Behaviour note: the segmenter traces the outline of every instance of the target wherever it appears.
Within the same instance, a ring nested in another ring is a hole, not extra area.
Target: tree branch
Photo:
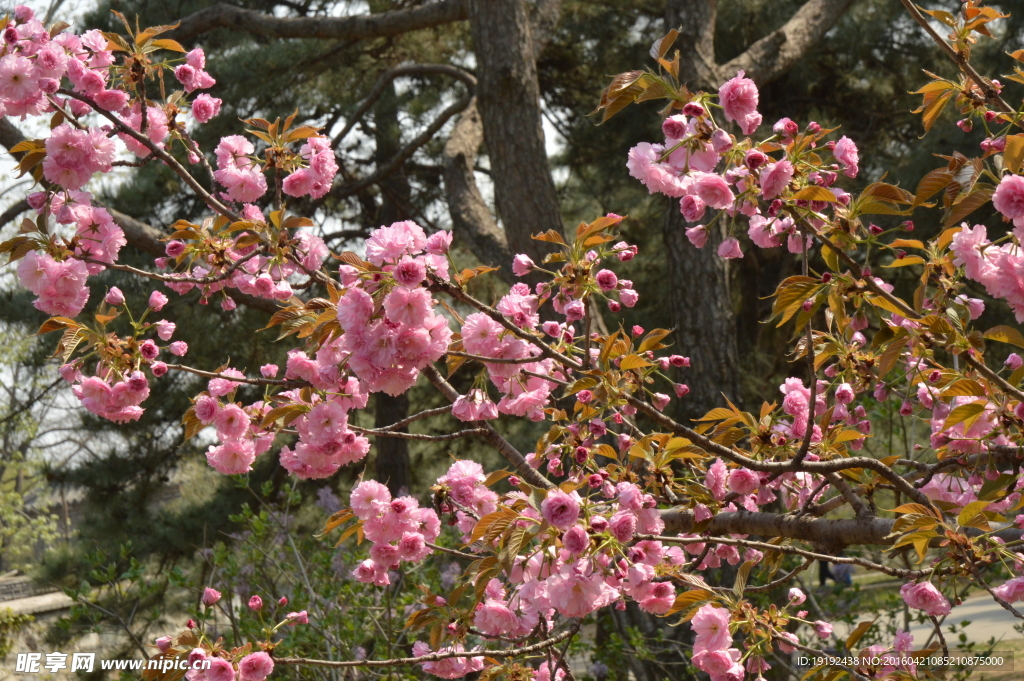
[[[812,47],[820,41],[846,11],[854,0],[808,0],[783,26],[753,44],[743,53],[717,69],[720,82],[732,77],[739,70],[744,70],[748,76],[761,86],[781,76],[803,58]]]
[[[443,174],[446,196],[453,227],[453,232],[461,244],[468,247],[482,263],[492,265],[507,265],[499,268],[499,274],[507,283],[513,283],[514,277],[507,264],[513,258],[505,233],[498,225],[484,200],[475,180],[474,169],[478,153],[483,143],[483,124],[474,98],[460,115],[443,149]]]
[[[419,657],[399,658],[388,660],[336,661],[305,658],[283,658],[275,659],[276,663],[286,665],[304,665],[330,667],[380,667],[406,665],[437,661],[452,658],[485,657],[501,658],[516,657],[547,649],[575,635],[581,626],[580,620],[574,620],[564,632],[533,645],[513,649],[495,650],[478,650],[458,652],[454,651],[424,655]]]
[[[312,38],[336,40],[355,40],[395,36],[414,31],[441,26],[469,18],[466,0],[443,0],[435,3],[377,14],[342,17],[317,16],[313,17],[275,17],[257,11],[220,3],[198,11],[184,18],[176,29],[167,35],[181,42],[191,42],[204,33],[220,28],[227,28],[256,35],[279,38]]]
[[[499,451],[501,455],[513,465],[526,482],[535,487],[550,489],[555,486],[538,471],[529,465],[524,456],[486,421],[479,421],[480,427],[487,431],[481,436]],[[440,374],[432,365],[427,365],[422,371],[429,381],[452,403],[461,396]]]

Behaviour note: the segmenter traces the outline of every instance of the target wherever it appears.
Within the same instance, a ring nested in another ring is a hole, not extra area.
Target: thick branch
[[[415,664],[453,658],[484,657],[503,658],[523,656],[549,648],[575,635],[580,627],[580,620],[574,620],[564,632],[533,645],[513,649],[497,650],[477,650],[458,652],[433,653],[419,657],[403,658],[388,660],[337,661],[302,658],[279,658],[274,661],[279,664],[292,665],[304,665],[330,667],[382,667]]]
[[[753,513],[743,511],[719,513],[712,518],[702,533],[710,535],[733,534],[746,534],[767,537],[782,537],[800,540],[826,549],[831,552],[837,552],[850,545],[871,545],[888,546],[892,544],[891,533],[894,520],[883,518],[826,519],[764,512]],[[668,509],[661,512],[661,517],[665,524],[665,534],[692,533],[696,524],[692,512],[687,510]],[[1022,535],[1022,530],[1014,527],[1008,527],[991,534],[1006,542],[1017,541]],[[965,534],[977,536],[983,533],[973,528],[964,528]],[[718,541],[709,537],[707,541]]]
[[[505,233],[497,224],[483,198],[475,180],[474,171],[477,156],[483,141],[483,124],[474,99],[462,113],[456,123],[443,150],[443,174],[447,201],[455,235],[461,245],[467,246],[483,264],[507,266],[499,268],[499,275],[512,284],[513,275],[507,265],[513,258]]]
[[[204,33],[221,27],[257,35],[279,38],[312,38],[338,40],[356,40],[395,36],[414,31],[441,26],[468,18],[468,6],[466,0],[443,0],[436,3],[376,14],[344,17],[317,16],[311,17],[276,17],[252,10],[225,4],[217,4],[194,13],[184,18],[170,36],[181,42],[191,42]]]
[[[847,10],[854,0],[808,0],[783,26],[751,45],[745,52],[718,68],[719,82],[732,77],[739,70],[746,70],[746,75],[759,84],[765,84],[779,77],[801,60],[813,46],[817,44]]]

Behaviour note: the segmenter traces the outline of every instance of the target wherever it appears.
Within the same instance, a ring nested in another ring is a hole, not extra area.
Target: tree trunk
[[[375,445],[376,451],[376,479],[386,485],[393,496],[407,495],[410,491],[412,482],[410,460],[406,439],[387,437],[377,437]],[[393,397],[384,393],[376,393],[375,398],[375,427],[380,428],[391,425],[403,419],[408,415],[409,401],[407,394],[403,394]],[[402,432],[407,432],[407,428],[402,428]]]
[[[496,207],[507,237],[508,244],[513,253],[526,253],[538,262],[547,251],[542,242],[531,239],[531,235],[552,229],[562,232],[562,223],[555,186],[548,168],[542,125],[539,88],[529,19],[524,0],[471,0],[470,24],[477,64],[478,84],[477,95],[495,190]]]
[[[678,403],[683,416],[690,418],[699,417],[709,409],[722,403],[722,393],[735,402],[738,398],[738,359],[735,318],[730,290],[728,261],[717,256],[716,251],[723,238],[723,228],[711,229],[706,245],[701,249],[694,248],[685,235],[687,224],[673,201],[673,208],[669,210],[663,237],[668,254],[667,262],[671,319],[676,330],[673,336],[679,353],[690,356],[691,368],[681,370],[679,379],[690,387],[690,393]]]
[[[411,487],[411,467],[407,440],[397,438],[377,437],[375,445],[376,451],[376,479],[387,485],[393,496],[408,494]],[[385,90],[374,109],[376,146],[375,156],[378,163],[382,163],[394,156],[401,147],[401,130],[398,116],[399,102],[392,80]],[[410,218],[407,207],[410,199],[410,188],[408,179],[400,168],[380,183],[381,201],[376,221],[380,225],[387,225]],[[375,424],[377,428],[392,425],[408,416],[409,400],[405,394],[395,397],[378,392],[375,397]]]

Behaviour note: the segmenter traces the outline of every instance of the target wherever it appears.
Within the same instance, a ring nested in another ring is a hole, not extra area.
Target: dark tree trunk
[[[407,494],[411,488],[411,468],[407,440],[395,438],[377,437],[375,442],[376,456],[376,478],[387,485],[392,495]],[[381,163],[394,156],[401,147],[401,130],[398,117],[399,101],[392,81],[375,106],[376,161]],[[380,226],[411,218],[408,211],[410,192],[408,180],[401,168],[380,183],[381,201],[376,221]],[[375,424],[377,428],[388,426],[403,419],[408,415],[409,401],[405,394],[395,397],[378,392],[375,397]]]
[[[668,257],[669,302],[672,322],[676,330],[674,336],[678,352],[691,358],[691,368],[681,370],[680,379],[690,387],[690,394],[680,401],[679,408],[685,417],[695,418],[721,403],[723,393],[734,402],[738,399],[739,372],[735,318],[730,290],[728,261],[717,256],[716,251],[723,238],[723,230],[716,228],[711,230],[706,245],[701,249],[694,248],[685,235],[687,224],[674,204],[666,220],[664,239]]]
[[[386,485],[393,496],[408,494],[411,488],[411,468],[407,440],[387,437],[377,437],[375,445],[376,449],[376,479]],[[375,427],[380,428],[391,425],[405,418],[408,414],[409,400],[406,393],[393,397],[384,393],[376,393],[375,398]],[[401,431],[406,432],[406,427]]]
[[[529,19],[524,0],[470,0],[470,24],[478,69],[478,102],[483,123],[484,137],[495,188],[496,207],[507,237],[509,247],[513,253],[526,253],[539,262],[546,250],[540,242],[531,239],[531,235],[552,229],[562,232],[562,223],[555,186],[548,168],[541,114],[539,90]]]

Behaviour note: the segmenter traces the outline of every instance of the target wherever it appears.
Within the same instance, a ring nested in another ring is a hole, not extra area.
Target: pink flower
[[[694,647],[694,652],[723,650],[729,647],[732,642],[732,638],[729,629],[730,616],[728,609],[715,607],[709,603],[700,607],[690,622],[696,636]]]
[[[638,296],[637,292],[629,288],[619,290],[619,296],[621,303],[627,307],[633,307],[638,301]]]
[[[745,495],[753,493],[760,486],[760,478],[756,473],[745,468],[741,468],[732,471],[729,476],[728,486],[731,491],[741,495]]]
[[[230,440],[219,446],[211,446],[206,455],[208,463],[217,471],[226,475],[236,475],[245,473],[251,470],[251,465],[255,459],[255,444],[250,440]]]
[[[309,620],[307,611],[303,610],[298,612],[291,612],[286,615],[286,619],[288,622],[289,626],[294,626],[298,624],[308,624]]]
[[[1019,175],[1006,175],[999,181],[999,185],[992,196],[992,204],[996,210],[1013,220],[1024,217],[1024,178]]]
[[[685,232],[687,238],[696,248],[702,248],[706,243],[708,236],[707,228],[703,225],[698,225],[688,229]]]
[[[1008,368],[1014,371],[1024,365],[1024,360],[1016,353],[1011,353],[1007,358],[1004,363]]]
[[[726,494],[728,475],[728,469],[721,459],[716,459],[708,469],[705,478],[705,484],[715,499],[720,500],[724,498]]]
[[[602,269],[596,274],[595,279],[600,289],[605,292],[613,290],[617,287],[618,281],[618,277],[613,271],[606,269]]]
[[[558,573],[545,580],[550,605],[565,617],[582,617],[599,608],[609,605],[619,597],[619,592],[607,584],[602,575],[591,571],[584,561],[576,564],[569,563],[562,566]]]
[[[524,254],[517,254],[514,258],[512,268],[514,275],[518,277],[524,276],[530,272],[535,268],[535,264],[529,256]]]
[[[441,230],[431,235],[426,241],[425,247],[428,253],[435,255],[443,255],[447,253],[452,243],[453,235],[451,231]]]
[[[709,674],[712,681],[742,681],[745,677],[745,671],[743,665],[739,663],[741,656],[739,649],[731,648],[726,650],[704,651],[694,654],[692,659],[695,666]]]
[[[928,615],[937,617],[949,614],[951,609],[949,601],[929,581],[919,583],[907,583],[901,588],[900,593],[906,604],[911,607],[922,610]]]
[[[219,436],[222,440],[230,440],[239,439],[245,434],[249,427],[250,423],[249,417],[241,407],[236,404],[229,404],[219,411],[216,415],[213,421]],[[197,401],[197,418],[199,410]]]
[[[803,604],[806,600],[806,596],[802,590],[794,587],[789,590],[789,603],[795,605],[799,605]]]
[[[431,315],[432,303],[430,294],[425,288],[410,288],[399,286],[393,289],[385,298],[384,307],[388,320],[394,323],[399,323],[411,326],[419,326]]]
[[[278,373],[279,369],[278,365],[274,364],[264,364],[260,369],[261,375],[265,378],[274,378]]]
[[[385,506],[391,502],[391,496],[386,486],[376,481],[368,480],[360,483],[352,492],[350,502],[354,513],[362,520],[366,520],[374,516]]]
[[[623,543],[629,542],[633,537],[637,528],[637,517],[633,513],[625,511],[620,511],[611,517],[608,528],[614,538]]]
[[[580,498],[577,492],[566,493],[557,488],[550,491],[541,505],[541,511],[544,518],[553,526],[562,530],[570,529],[577,521],[580,513]]]
[[[704,216],[706,207],[704,201],[698,196],[689,194],[681,198],[680,205],[680,211],[686,221],[691,222],[697,222]]]
[[[760,180],[762,195],[765,199],[772,199],[780,195],[787,186],[794,175],[794,168],[791,162],[787,158],[774,163],[768,164],[763,170],[760,175]]]
[[[844,135],[836,144],[833,153],[834,157],[841,163],[849,168],[857,169],[859,163],[859,154],[857,146],[852,140]],[[853,174],[856,175],[856,169]]]
[[[206,681],[234,681],[235,677],[235,671],[231,663],[227,660],[222,658],[216,657],[211,660],[211,666],[205,670],[205,677]]]
[[[153,310],[158,312],[161,311],[168,301],[168,297],[159,291],[153,291],[149,297],[148,306]]]
[[[848,383],[844,382],[837,387],[835,391],[835,401],[839,404],[845,405],[851,403],[855,396],[852,386]]]
[[[576,555],[584,552],[590,546],[590,540],[585,528],[580,525],[575,525],[564,532],[562,539],[563,547],[572,554]]]
[[[814,622],[812,625],[817,636],[822,639],[826,639],[832,635],[833,627],[830,623],[820,620]]]
[[[197,96],[193,102],[191,111],[194,118],[200,123],[205,123],[219,114],[222,103],[221,99],[212,97],[206,93],[202,93]]]
[[[735,198],[729,185],[723,177],[713,173],[695,172],[694,176],[693,189],[704,203],[715,209],[724,209],[732,206]]]
[[[669,582],[652,582],[640,588],[636,596],[640,608],[646,612],[659,615],[665,615],[674,604],[676,595],[674,586]]]
[[[211,606],[218,602],[221,598],[221,593],[218,591],[210,587],[205,587],[201,602],[206,606]]]
[[[176,329],[176,323],[165,320],[160,320],[155,323],[158,337],[162,340],[167,341],[173,336]]]
[[[159,347],[151,340],[147,339],[140,344],[139,349],[140,354],[145,358],[149,360],[155,359],[159,353]]]
[[[124,304],[125,298],[119,287],[111,287],[104,299],[107,304],[114,306],[119,306]]]
[[[238,662],[239,681],[262,681],[274,670],[274,663],[270,655],[262,651],[249,654],[243,658]]]
[[[474,626],[485,635],[492,636],[499,636],[517,630],[519,626],[518,618],[509,609],[506,604],[498,600],[488,598],[482,603],[478,605],[474,617]]]
[[[150,363],[150,370],[155,377],[160,377],[166,374],[168,370],[168,366],[163,362],[158,361]]]
[[[426,270],[424,265],[420,260],[405,256],[395,267],[393,272],[396,282],[404,286],[411,287],[416,286],[422,282],[426,275]]]
[[[761,117],[756,111],[759,98],[757,87],[753,81],[744,77],[744,73],[741,69],[736,76],[722,85],[719,90],[719,101],[724,111],[727,120],[736,121],[745,135],[751,134],[760,123]]]
[[[1004,584],[992,590],[996,595],[1009,603],[1013,603],[1024,598],[1024,577],[1016,577],[1006,581]]]
[[[248,602],[248,606],[252,611],[258,611],[262,610],[263,606],[263,601],[259,595],[253,595]]]
[[[188,344],[184,341],[175,341],[168,346],[168,350],[175,356],[183,356],[187,353],[188,349]]]
[[[738,240],[734,237],[728,237],[719,246],[717,250],[718,255],[725,259],[733,259],[742,258],[743,254]]]

